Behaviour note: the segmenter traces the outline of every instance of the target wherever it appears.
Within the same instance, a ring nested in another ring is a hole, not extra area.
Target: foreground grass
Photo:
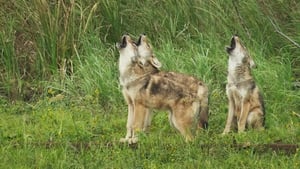
[[[95,103],[91,103],[83,99],[82,101],[71,102],[67,99],[55,100],[47,99],[32,105],[20,103],[13,106],[9,105],[4,101],[1,105],[0,136],[1,160],[0,168],[179,168],[285,168],[300,168],[300,153],[299,149],[294,153],[277,152],[263,149],[255,149],[251,146],[277,142],[299,144],[300,138],[300,120],[293,113],[285,114],[283,120],[277,121],[275,116],[268,116],[268,121],[273,126],[262,132],[250,131],[244,134],[232,134],[225,136],[220,135],[223,129],[226,113],[222,113],[217,116],[212,115],[210,119],[211,126],[209,130],[200,132],[193,143],[186,144],[175,130],[169,126],[166,113],[156,112],[150,134],[141,133],[139,145],[131,146],[117,142],[125,133],[126,105],[110,108],[104,108]],[[250,147],[241,148],[234,145],[250,145]]]

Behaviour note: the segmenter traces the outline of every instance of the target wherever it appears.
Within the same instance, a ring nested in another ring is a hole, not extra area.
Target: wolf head
[[[226,47],[226,50],[230,57],[232,57],[234,59],[240,60],[244,62],[245,62],[246,60],[247,64],[249,64],[250,68],[254,68],[256,66],[252,58],[248,53],[246,49],[242,44],[239,37],[236,35],[234,35],[231,40],[231,42],[230,46]]]
[[[119,51],[120,55],[120,58],[130,60],[134,59],[138,56],[137,51],[137,47],[129,35],[125,34],[127,35],[123,35],[120,42],[116,43],[116,46]]]
[[[120,55],[119,58],[119,70],[121,74],[125,73],[131,65],[135,62],[137,62],[138,58],[137,47],[129,35],[123,35],[120,42],[116,43],[116,46],[118,50]]]
[[[161,67],[161,64],[158,59],[154,56],[152,47],[151,46],[149,43],[147,38],[145,34],[141,34],[137,42],[136,42],[138,54],[140,58],[140,60],[142,64],[147,64],[145,63],[150,62],[154,67],[159,68]]]

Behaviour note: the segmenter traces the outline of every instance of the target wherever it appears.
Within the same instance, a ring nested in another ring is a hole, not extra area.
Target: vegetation
[[[1,168],[179,168],[300,168],[300,155],[299,148],[294,152],[288,153],[252,148],[256,145],[275,143],[299,144],[300,140],[300,52],[299,48],[300,38],[300,4],[297,0],[283,1],[278,0],[220,1],[190,1],[178,0],[150,1],[92,0],[88,1],[70,0],[14,0],[10,1],[0,0],[0,132]],[[140,143],[134,147],[118,143],[118,139],[125,135],[127,108],[121,93],[118,81],[118,53],[114,46],[124,32],[136,38],[142,33],[146,33],[150,39],[157,56],[163,64],[163,69],[181,72],[197,76],[210,87],[210,111],[209,130],[198,133],[195,143],[186,144],[177,132],[169,126],[166,113],[156,112],[150,134],[140,133]],[[264,96],[266,107],[266,122],[267,130],[260,132],[252,131],[242,134],[232,134],[222,137],[220,134],[224,128],[227,111],[227,100],[225,92],[227,69],[227,56],[224,49],[233,34],[239,34],[258,67],[252,71]]]

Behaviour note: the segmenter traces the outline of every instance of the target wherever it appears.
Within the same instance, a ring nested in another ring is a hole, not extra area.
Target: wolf
[[[229,56],[228,63],[228,72],[226,89],[226,93],[229,101],[228,114],[225,128],[222,134],[226,134],[230,132],[231,128],[237,128],[239,133],[244,132],[246,128],[251,128],[260,130],[264,129],[265,111],[263,99],[258,87],[257,87],[253,77],[251,74],[251,68],[255,67],[255,63],[241,42],[240,38],[235,34],[231,39],[231,43],[229,47],[226,47],[226,50]]]
[[[206,85],[201,81],[193,76],[171,71],[161,71],[160,70],[159,75],[180,84],[185,86],[187,88],[192,92],[197,94],[199,98],[201,105],[201,110],[199,116],[199,120],[198,127],[200,128],[207,129],[208,127],[208,119],[209,113],[208,115],[209,110],[208,105],[208,89]],[[152,61],[158,68],[162,67],[160,62],[154,54],[152,47],[152,46],[149,42],[147,37],[145,34],[141,34],[136,44],[138,48],[138,54],[140,58],[140,59],[143,63],[152,60]],[[151,123],[151,112],[147,113],[146,120],[146,124],[150,125]],[[203,90],[199,90],[199,88],[203,88]],[[197,93],[199,91],[203,91],[204,92]]]
[[[120,83],[122,87],[122,93],[128,105],[127,130],[126,137],[120,139],[121,142],[136,143],[138,140],[136,133],[136,131],[144,129],[148,122],[147,115],[152,109],[167,110],[169,114],[170,123],[183,135],[186,141],[191,141],[194,136],[194,129],[197,129],[201,107],[201,99],[196,95],[199,93],[207,93],[206,88],[201,86],[196,93],[184,85],[161,75],[159,70],[160,66],[154,58],[147,60],[141,58],[138,52],[138,48],[129,35],[122,35],[121,42],[116,45],[119,51],[119,63]]]

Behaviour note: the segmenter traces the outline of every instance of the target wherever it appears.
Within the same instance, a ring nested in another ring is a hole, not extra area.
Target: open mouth
[[[141,35],[138,40],[139,41],[135,42],[136,46],[139,46],[141,44],[142,36],[143,35]]]
[[[141,34],[137,42],[134,43],[138,46],[141,45],[142,41],[142,39],[146,37],[147,36],[143,33],[144,34]]]
[[[236,45],[236,38],[238,38],[236,35],[232,37],[230,46],[228,47],[226,47],[226,51],[229,53],[231,53],[231,51],[235,49]]]
[[[127,45],[127,35],[123,35],[120,45],[120,48],[125,48]]]
[[[127,35],[123,35],[121,41],[122,42],[117,42],[116,45],[117,48],[120,49],[125,48],[127,45],[128,38],[131,38]]]

